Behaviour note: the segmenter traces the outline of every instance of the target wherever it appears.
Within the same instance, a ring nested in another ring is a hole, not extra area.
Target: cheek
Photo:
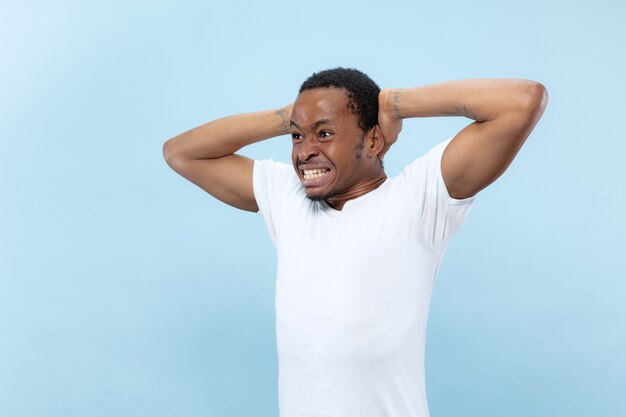
[[[356,155],[356,151],[352,147],[348,148],[336,149],[328,155],[329,159],[339,168],[348,169],[355,163]]]

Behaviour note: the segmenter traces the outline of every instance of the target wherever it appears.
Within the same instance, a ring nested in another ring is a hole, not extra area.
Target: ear
[[[368,135],[368,150],[367,148],[368,157],[377,157],[381,151],[384,147],[385,142],[383,137],[382,132],[378,124],[377,123],[370,131]]]

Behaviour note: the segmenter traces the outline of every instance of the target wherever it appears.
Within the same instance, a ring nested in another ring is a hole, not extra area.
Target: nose
[[[317,142],[308,136],[303,139],[303,141],[298,145],[299,149],[297,151],[298,159],[303,162],[307,161],[311,158],[316,156],[319,154],[319,150],[317,146]]]

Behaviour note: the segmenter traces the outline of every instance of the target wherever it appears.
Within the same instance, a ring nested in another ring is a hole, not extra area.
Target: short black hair
[[[304,81],[300,88],[299,94],[306,90],[320,88],[337,88],[345,90],[348,100],[348,107],[357,117],[358,125],[364,133],[374,127],[378,122],[378,96],[380,92],[379,86],[368,76],[364,73],[353,68],[348,68],[336,67],[338,68],[329,69],[314,73]]]

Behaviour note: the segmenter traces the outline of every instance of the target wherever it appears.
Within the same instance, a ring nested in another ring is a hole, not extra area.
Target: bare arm
[[[181,134],[165,142],[163,148],[164,157],[169,166],[182,176],[200,187],[219,200],[240,209],[255,212],[259,210],[254,196],[252,183],[253,160],[234,153],[247,145],[273,137],[288,133],[291,110],[291,104],[283,108],[227,117],[204,124]]]
[[[547,104],[548,96],[544,86],[534,81],[515,79],[477,79],[446,82],[408,89],[386,89],[381,91],[380,98],[379,123],[386,142],[383,155],[395,141],[400,130],[402,119],[411,117],[462,116],[475,120],[456,135],[444,152],[442,159],[442,174],[450,195],[454,198],[463,199],[474,195],[497,179],[508,167],[542,115]]]

